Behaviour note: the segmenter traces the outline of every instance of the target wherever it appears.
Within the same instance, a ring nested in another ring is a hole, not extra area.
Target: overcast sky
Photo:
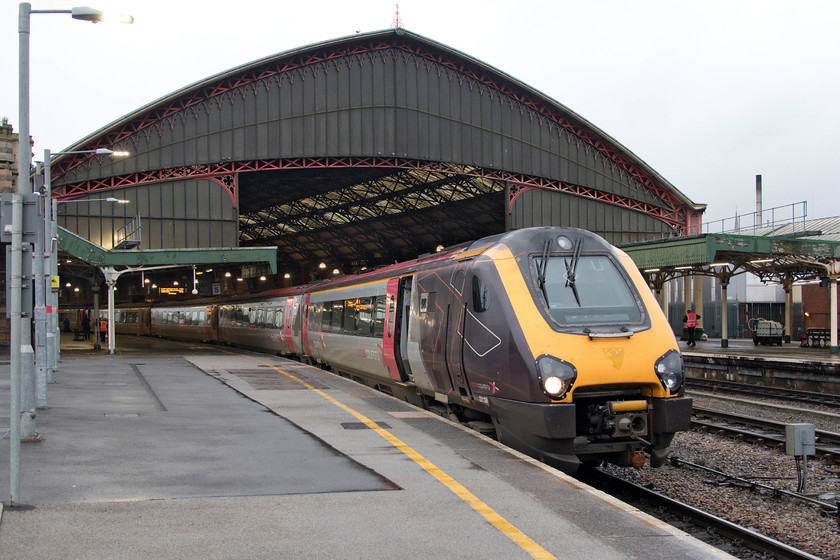
[[[840,149],[840,1],[704,0],[699,2],[634,0],[401,0],[398,7],[404,28],[468,54],[530,85],[584,117],[644,160],[693,201],[708,204],[704,222],[755,211],[755,174],[762,174],[764,209],[807,201],[809,218],[840,216],[837,171]],[[133,25],[95,25],[58,14],[31,15],[31,131],[40,160],[45,147],[57,152],[143,105],[203,78],[278,52],[349,35],[391,27],[396,3],[390,0],[333,1],[231,0],[31,0],[32,10],[65,9],[78,5],[130,13],[136,18]],[[3,85],[0,89],[0,113],[18,130],[17,78],[18,1],[2,0],[0,10]]]

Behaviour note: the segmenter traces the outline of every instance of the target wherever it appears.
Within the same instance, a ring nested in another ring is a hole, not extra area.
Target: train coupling
[[[595,433],[605,433],[615,437],[630,437],[637,438],[648,434],[648,403],[644,400],[636,400],[632,401],[617,401],[609,402],[604,405],[590,407],[590,423]]]

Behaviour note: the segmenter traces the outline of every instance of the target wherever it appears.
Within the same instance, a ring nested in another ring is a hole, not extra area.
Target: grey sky
[[[701,2],[631,0],[520,1],[401,0],[400,12],[405,28],[466,53],[530,85],[578,113],[635,153],[695,202],[708,204],[705,222],[755,210],[755,174],[763,174],[764,208],[807,201],[809,217],[840,216],[836,167],[840,121],[840,3],[835,0],[786,2],[769,0],[705,0]],[[31,0],[33,9],[59,9],[82,5],[133,13],[135,25],[94,25],[62,15],[33,14],[31,20],[31,128],[38,160],[46,147],[56,152],[146,104],[205,77],[275,53],[356,33],[389,28],[394,18],[394,1],[377,0],[289,2],[278,0],[123,0]],[[0,112],[18,129],[17,82],[17,1],[5,0],[0,7],[4,86],[0,90]]]

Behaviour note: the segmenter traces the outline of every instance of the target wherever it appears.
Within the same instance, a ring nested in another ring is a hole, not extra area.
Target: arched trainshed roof
[[[329,259],[345,265],[416,256],[442,243],[446,245],[524,225],[544,202],[538,197],[522,206],[533,193],[557,193],[562,207],[544,221],[589,228],[621,243],[652,233],[674,233],[697,223],[704,206],[695,204],[629,150],[582,117],[547,96],[472,57],[418,35],[399,29],[355,35],[270,56],[207,78],[141,108],[69,147],[67,152],[106,148],[132,152],[126,159],[74,154],[59,157],[52,163],[54,192],[61,199],[79,198],[100,190],[124,190],[143,217],[145,248],[266,243],[278,246],[278,260],[308,263]],[[64,225],[77,231],[102,213],[99,207],[88,209],[88,217],[67,216]],[[83,205],[67,205],[76,211],[84,215]],[[107,224],[93,229],[106,232]]]

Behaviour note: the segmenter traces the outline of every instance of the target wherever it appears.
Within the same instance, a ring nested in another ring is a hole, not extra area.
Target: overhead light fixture
[[[284,276],[285,279],[290,279],[291,277],[290,273],[285,273]]]
[[[228,271],[226,271],[224,276],[227,278],[231,277],[233,275]]]
[[[693,266],[682,266],[678,267],[675,267],[675,270],[688,270],[693,269]]]
[[[720,267],[729,266],[733,263],[724,262],[720,262],[722,263],[712,263],[708,265],[711,267]]]
[[[444,246],[442,245],[438,245],[436,248],[436,252],[439,252],[443,250],[444,248]]]
[[[263,276],[260,276],[259,280],[262,281],[266,281],[266,276],[262,275]]]
[[[333,275],[338,275],[340,274],[340,270],[338,268],[334,268],[332,272]]]
[[[326,269],[326,264],[324,262],[320,262],[318,266],[319,269]]]
[[[239,277],[235,280],[238,282],[242,282],[243,280],[243,278]]]
[[[760,260],[755,260],[749,261],[749,264],[757,264],[773,262],[775,260],[773,259],[758,259]]]
[[[658,268],[652,268],[650,269],[646,269],[643,271],[647,273],[652,272],[657,272],[661,270]]]

